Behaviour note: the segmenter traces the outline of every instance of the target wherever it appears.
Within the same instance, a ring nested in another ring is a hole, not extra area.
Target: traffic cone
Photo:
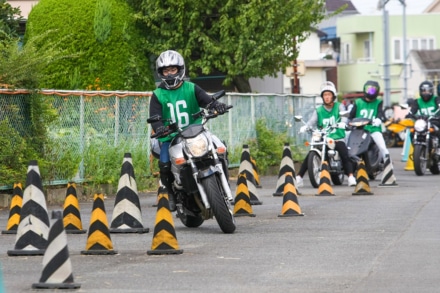
[[[23,201],[20,216],[20,222],[17,231],[15,249],[7,252],[9,256],[28,255],[43,255],[47,246],[47,239],[50,225],[44,193],[38,165],[36,160],[32,160],[29,164],[27,172],[26,186],[23,193]]]
[[[262,203],[257,196],[257,192],[256,183],[253,173],[253,169],[252,164],[250,160],[250,154],[248,145],[244,144],[243,147],[241,158],[238,174],[245,172],[246,176],[247,184],[249,192],[250,197],[250,201],[252,205],[261,205]]]
[[[257,166],[256,161],[252,156],[250,159],[253,169],[253,175],[255,179],[256,187],[258,188],[262,188]]]
[[[410,147],[409,154],[408,158],[407,163],[404,169],[406,171],[414,171],[414,166],[413,155],[414,149],[412,143],[410,143]]]
[[[397,187],[398,185],[396,181],[396,179],[393,173],[393,168],[390,157],[388,154],[385,159],[384,166],[384,170],[382,174],[382,178],[381,183],[377,186],[382,187]]]
[[[48,246],[43,257],[43,271],[39,283],[34,283],[32,286],[33,289],[78,289],[81,285],[74,282],[72,271],[72,267],[67,246],[67,239],[62,220],[60,219],[56,220],[50,229],[48,239]]]
[[[273,193],[273,196],[283,196],[284,191],[285,177],[288,172],[292,173],[294,178],[294,186],[295,184],[296,194],[299,195],[300,194],[297,188],[296,187],[297,186],[296,181],[296,176],[294,167],[294,163],[292,159],[291,151],[289,143],[285,143],[283,149],[283,153],[278,176],[277,185],[275,193]]]
[[[410,129],[408,128],[406,128],[405,133],[405,138],[403,146],[402,157],[401,161],[403,162],[407,162],[409,158],[409,156],[411,152],[411,146],[412,146],[410,133]]]
[[[9,217],[6,229],[2,231],[2,234],[15,234],[17,233],[17,229],[20,221],[20,215],[23,199],[23,193],[22,184],[20,183],[14,183],[13,188],[13,195],[11,201],[9,215]]]
[[[147,251],[148,256],[149,255],[176,254],[182,254],[184,251],[179,249],[179,245],[176,236],[172,215],[169,208],[168,192],[167,192],[166,188],[161,186],[158,191],[158,198],[159,198],[156,216],[156,220],[155,224],[154,233],[151,249]]]
[[[294,184],[294,178],[293,173],[289,172],[287,172],[285,177],[285,181],[283,193],[283,204],[281,214],[277,216],[280,217],[303,216],[304,216],[298,203],[298,202],[295,185]]]
[[[328,165],[327,161],[323,161],[322,165],[322,169],[320,175],[320,181],[318,189],[318,194],[314,194],[317,196],[334,196],[333,189],[331,186],[331,179],[330,174],[328,169]]]
[[[352,193],[352,195],[373,195],[373,194],[370,189],[368,178],[368,176],[364,162],[361,160],[358,164],[356,178],[357,183],[355,187],[355,192]]]
[[[142,224],[142,220],[140,203],[138,195],[137,185],[135,179],[134,169],[132,163],[131,153],[126,153],[124,156],[121,172],[121,176],[119,180],[118,187],[110,229],[110,233],[148,233],[150,228],[144,228]]]
[[[241,173],[238,177],[237,183],[237,187],[235,200],[234,211],[233,213],[234,217],[246,216],[255,217],[255,214],[253,214],[252,205],[251,207],[250,200],[249,191],[247,187],[246,173]]]
[[[94,194],[93,210],[92,211],[86,247],[86,250],[80,252],[84,255],[104,255],[117,254],[117,252],[113,249],[113,245],[111,240],[109,231],[107,218],[105,210],[104,201],[104,194]]]
[[[65,230],[66,234],[79,234],[86,233],[86,230],[83,229],[81,220],[80,209],[77,194],[76,184],[72,182],[67,184],[66,197],[64,202],[63,217],[63,223]]]

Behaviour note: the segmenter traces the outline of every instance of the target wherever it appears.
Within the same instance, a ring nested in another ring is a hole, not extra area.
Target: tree
[[[251,92],[248,78],[253,77],[275,76],[280,70],[284,70],[297,55],[296,44],[300,43],[306,39],[312,27],[323,19],[325,14],[324,7],[326,1],[318,0],[204,0],[197,1],[188,0],[142,0],[136,17],[142,22],[145,27],[147,36],[146,45],[156,56],[165,49],[174,49],[180,52],[186,59],[190,74],[197,72],[208,74],[214,71],[224,72],[226,76],[225,83],[234,85],[239,92]]]
[[[8,3],[4,0],[0,0],[0,41],[4,40],[11,37],[18,37],[19,22],[23,19],[21,15],[21,12],[19,8],[14,8]]]
[[[42,40],[41,47],[47,42],[56,43],[59,48],[66,50],[69,55],[76,55],[76,58],[66,58],[53,63],[45,68],[46,77],[40,82],[40,87],[62,89],[115,90],[146,90],[155,88],[149,60],[142,48],[141,42],[143,38],[136,27],[132,9],[125,0],[40,0],[38,4],[34,6],[28,18],[25,41],[50,30],[57,32]]]

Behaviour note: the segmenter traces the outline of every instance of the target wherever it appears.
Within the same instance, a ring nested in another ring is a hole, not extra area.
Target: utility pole
[[[389,23],[388,12],[385,8],[385,6],[388,2],[390,0],[381,0],[381,6],[383,13],[383,27],[384,55],[384,78],[383,76],[384,82],[384,95],[383,99],[384,107],[386,107],[390,106],[390,73],[389,50]]]
[[[404,79],[403,98],[403,102],[406,103],[407,99],[407,81],[408,77],[407,60],[407,52],[406,23],[406,5],[405,0],[399,0],[399,1],[402,5],[403,9],[402,14],[403,36],[403,69]]]

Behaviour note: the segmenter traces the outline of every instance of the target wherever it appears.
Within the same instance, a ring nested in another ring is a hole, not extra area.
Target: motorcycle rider
[[[439,107],[440,102],[440,98],[434,95],[434,86],[432,82],[428,81],[423,81],[419,86],[419,90],[420,98],[415,100],[411,105],[410,112],[406,116],[406,118],[412,118],[410,114],[426,115],[431,116],[436,112]]]
[[[370,132],[371,136],[378,147],[385,161],[389,156],[389,150],[387,149],[385,141],[382,132],[382,122],[386,120],[383,110],[383,101],[378,99],[377,98],[380,91],[380,87],[378,82],[369,80],[364,84],[363,91],[364,97],[356,99],[353,107],[350,113],[349,118],[350,120],[354,118],[367,118],[372,120],[372,125],[366,125],[364,129],[369,132]]]
[[[194,119],[192,115],[200,111],[200,108],[206,108],[212,101],[212,97],[196,84],[184,80],[185,74],[185,64],[184,59],[178,51],[168,50],[161,53],[156,62],[156,71],[159,77],[162,81],[151,97],[149,113],[151,117],[155,115],[159,115],[164,119],[170,119],[174,122],[177,122],[179,127],[184,128],[192,124],[201,123],[201,118]],[[161,145],[159,161],[159,170],[161,183],[168,190],[170,210],[175,212],[176,208],[176,199],[172,188],[172,184],[174,177],[171,171],[171,166],[170,157],[168,152],[171,141],[176,134],[174,133],[159,138]],[[155,133],[166,134],[169,130],[168,128],[169,122],[158,121],[151,124]],[[216,110],[219,115],[224,114],[227,110],[227,104],[216,101],[209,107]]]
[[[345,131],[347,118],[339,116],[339,113],[346,110],[345,106],[341,103],[336,101],[337,97],[336,89],[333,83],[328,81],[321,86],[321,93],[320,95],[323,101],[322,105],[316,108],[308,122],[300,128],[300,133],[305,133],[308,129],[323,128],[329,125],[333,125],[337,123],[338,128],[333,130],[329,135],[329,137],[335,140],[335,148],[341,157],[345,173],[348,175],[348,186],[356,186],[356,180],[353,174],[353,162],[349,159],[348,150],[345,141]],[[296,177],[297,187],[303,187],[303,177],[307,170],[307,161],[308,155],[307,155]],[[341,117],[341,122],[337,122]]]

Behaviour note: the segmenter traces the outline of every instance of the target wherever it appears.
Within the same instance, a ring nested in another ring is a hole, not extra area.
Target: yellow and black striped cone
[[[257,164],[255,159],[251,156],[250,160],[253,168],[253,174],[255,181],[257,189],[258,188],[262,188],[260,178],[258,172]]]
[[[23,199],[23,193],[22,184],[20,183],[14,183],[13,188],[13,195],[11,201],[9,215],[9,217],[6,229],[2,231],[2,234],[15,234],[17,233],[17,229],[20,221],[20,216]]]
[[[297,186],[296,181],[296,176],[294,167],[294,163],[292,159],[291,151],[289,143],[285,143],[283,149],[283,153],[281,162],[279,172],[275,193],[273,193],[273,196],[283,196],[284,191],[285,177],[288,172],[292,173],[295,187],[297,195],[301,195],[296,187]]]
[[[247,187],[246,173],[242,173],[238,175],[237,186],[235,201],[234,209],[233,213],[234,217],[246,216],[255,217],[255,214],[253,214],[252,205],[250,204],[250,200],[249,191]]]
[[[292,173],[291,172],[287,172],[285,177],[285,181],[283,193],[283,204],[281,213],[277,216],[280,217],[303,216],[304,215],[301,211],[301,209],[298,202],[295,185],[294,184],[294,178]]]
[[[107,218],[105,210],[104,201],[104,194],[95,194],[94,197],[93,207],[88,234],[88,238],[86,246],[86,250],[81,251],[81,254],[86,255],[104,255],[117,254],[117,252],[113,249],[113,245],[111,240],[109,231]]]
[[[370,188],[368,179],[368,175],[366,169],[365,164],[362,159],[358,164],[356,175],[356,179],[357,183],[355,187],[355,192],[352,193],[352,195],[373,195]]]
[[[398,185],[396,181],[396,177],[394,176],[392,163],[389,155],[387,155],[385,159],[384,165],[384,169],[382,174],[382,178],[381,183],[377,186],[382,187],[397,187]]]
[[[175,231],[174,224],[171,212],[169,208],[169,204],[168,193],[165,187],[161,186],[158,191],[158,204],[153,238],[151,250],[146,251],[148,255],[178,254],[182,254],[184,250],[180,250]]]
[[[261,205],[262,203],[259,199],[257,195],[256,181],[255,180],[253,173],[253,169],[250,157],[249,147],[245,144],[243,146],[240,165],[239,168],[238,174],[245,173],[250,197],[250,201],[252,205]]]
[[[46,202],[37,161],[31,160],[27,171],[26,186],[23,193],[23,200],[20,215],[20,222],[17,231],[15,249],[7,252],[9,256],[28,255],[43,255],[47,246],[47,239],[50,225]]]
[[[148,233],[150,228],[143,228],[142,221],[141,210],[137,187],[131,155],[130,153],[125,153],[121,170],[121,174],[118,185],[118,190],[116,196],[110,229],[110,233]]]
[[[76,184],[72,182],[67,183],[66,197],[64,202],[63,217],[63,223],[65,230],[66,234],[82,234],[87,232],[83,229],[82,224],[80,212],[79,201],[78,203]]]
[[[331,179],[328,167],[328,165],[327,161],[323,161],[322,165],[322,169],[320,175],[320,181],[317,194],[314,195],[318,196],[334,196],[333,189],[331,185]]]
[[[48,239],[48,245],[45,253],[43,257],[43,270],[39,282],[32,285],[32,289],[77,289],[81,287],[81,285],[74,282],[72,271],[72,267],[67,246],[67,239],[62,220],[60,219],[56,220],[50,229]]]

